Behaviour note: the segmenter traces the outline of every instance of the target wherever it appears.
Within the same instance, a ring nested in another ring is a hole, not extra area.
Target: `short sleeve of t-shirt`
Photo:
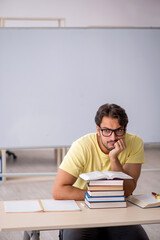
[[[70,149],[64,158],[59,168],[65,171],[66,171],[75,177],[78,178],[78,177],[82,171],[84,167],[84,162],[86,151],[84,151],[84,149],[83,145],[81,145],[80,141],[75,141],[72,145]]]
[[[143,146],[143,142],[141,138],[139,136],[133,135],[129,138],[128,142],[129,141],[128,147],[129,146],[127,150],[128,152],[126,159],[126,163],[145,163],[144,150]]]

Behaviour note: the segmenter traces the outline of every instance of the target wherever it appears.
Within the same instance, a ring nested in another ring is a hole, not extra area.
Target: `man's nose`
[[[111,136],[110,137],[111,140],[115,140],[116,139],[116,135],[115,132],[112,132]]]

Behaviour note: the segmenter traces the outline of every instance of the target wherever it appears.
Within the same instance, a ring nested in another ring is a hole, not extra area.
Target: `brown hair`
[[[126,128],[126,127],[128,123],[128,117],[124,109],[119,106],[115,104],[105,104],[101,106],[100,106],[96,114],[95,119],[96,125],[100,127],[101,122],[103,117],[106,116],[112,118],[117,118],[119,123],[122,127]]]

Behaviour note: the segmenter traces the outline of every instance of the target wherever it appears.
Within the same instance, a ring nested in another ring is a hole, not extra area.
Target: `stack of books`
[[[123,187],[124,179],[131,179],[133,178],[123,172],[119,172],[107,171],[103,172],[95,171],[96,172],[84,173],[79,176],[84,180],[88,182],[87,185],[87,191],[85,194],[85,201],[86,205],[90,208],[109,208],[126,207],[126,200],[124,195],[124,191]]]

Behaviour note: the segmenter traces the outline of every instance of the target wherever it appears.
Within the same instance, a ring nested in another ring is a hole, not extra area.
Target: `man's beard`
[[[101,136],[100,139],[101,137],[101,142],[104,147],[109,151],[113,150],[115,147],[114,146],[112,147],[107,147],[109,146],[103,143]],[[107,144],[110,143],[114,143],[114,144],[119,140],[115,140],[113,141],[107,141]]]

